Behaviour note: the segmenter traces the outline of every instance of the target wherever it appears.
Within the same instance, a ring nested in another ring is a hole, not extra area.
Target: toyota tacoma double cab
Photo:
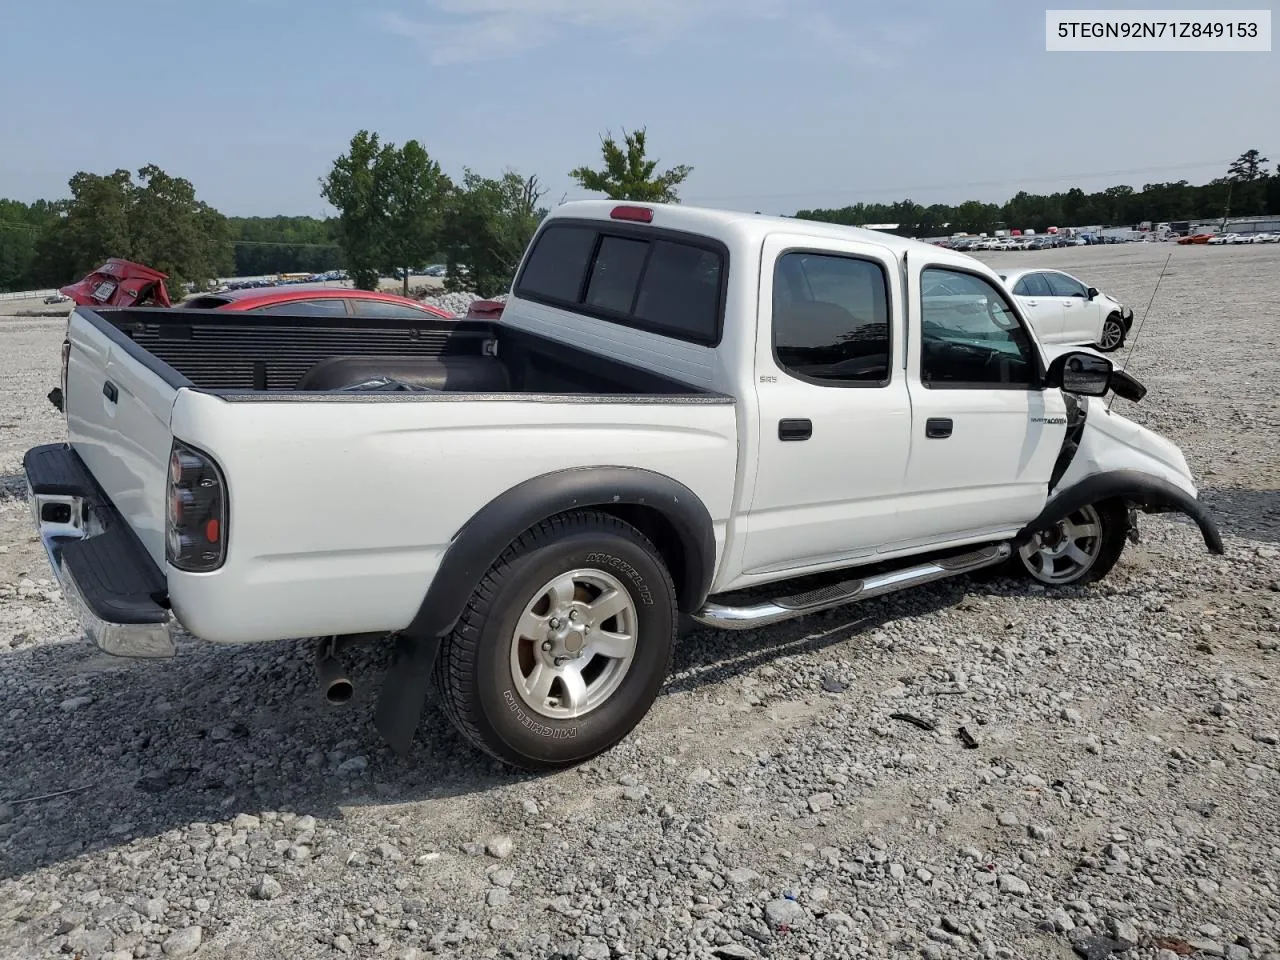
[[[392,644],[374,724],[398,751],[408,749],[432,688],[464,737],[507,764],[540,771],[572,765],[608,749],[633,730],[657,697],[683,627],[753,628],[997,565],[1052,587],[1102,578],[1120,557],[1138,511],[1176,511],[1191,517],[1212,553],[1223,546],[1176,445],[1108,409],[1107,393],[1139,401],[1146,388],[1096,352],[1041,346],[1019,305],[992,270],[963,253],[855,228],[678,206],[586,201],[558,206],[536,230],[499,318],[450,320],[274,314],[250,319],[223,310],[77,307],[69,321],[61,366],[67,441],[31,449],[24,459],[34,517],[65,596],[102,649],[125,656],[170,656],[180,631],[217,645],[314,638],[321,684],[332,701],[352,695],[340,652],[354,641]]]

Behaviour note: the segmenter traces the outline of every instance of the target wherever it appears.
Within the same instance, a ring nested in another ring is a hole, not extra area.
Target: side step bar
[[[954,557],[932,560],[922,564],[870,576],[864,579],[852,579],[810,591],[749,606],[734,607],[708,602],[691,618],[704,625],[729,630],[756,629],[866,599],[903,590],[938,580],[968,573],[1004,562],[1013,552],[1008,542],[988,546]]]

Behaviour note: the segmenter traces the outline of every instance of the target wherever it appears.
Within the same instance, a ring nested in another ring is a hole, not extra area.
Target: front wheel
[[[1105,320],[1097,347],[1102,352],[1112,352],[1120,348],[1124,343],[1126,332],[1121,316],[1117,313],[1112,313]]]
[[[486,572],[452,634],[443,641],[436,665],[436,685],[450,720],[471,743],[502,761],[525,770],[549,771],[579,763],[612,747],[639,723],[655,700],[670,665],[678,619],[675,586],[656,548],[638,529],[608,514],[583,510],[544,521],[518,538]]]
[[[1030,541],[1019,549],[1016,562],[1023,572],[1039,582],[1051,586],[1066,586],[1083,584],[1101,579],[1114,567],[1124,549],[1128,528],[1128,514],[1124,504],[1118,501],[1108,501],[1082,507],[1049,529],[1036,534]]]

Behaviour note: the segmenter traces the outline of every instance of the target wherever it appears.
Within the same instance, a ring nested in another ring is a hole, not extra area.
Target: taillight
[[[222,473],[214,460],[206,454],[175,440],[172,447],[168,471],[166,521],[166,554],[168,562],[178,569],[190,572],[208,572],[222,565],[226,556],[227,493]]]

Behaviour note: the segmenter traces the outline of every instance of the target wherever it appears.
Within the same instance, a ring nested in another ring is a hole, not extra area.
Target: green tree
[[[186,281],[202,284],[233,269],[233,252],[227,218],[199,199],[191,182],[168,174],[155,165],[147,165],[137,170],[138,182],[128,170],[118,169],[107,176],[79,171],[69,181],[72,198],[57,205],[59,214],[45,225],[36,241],[32,278],[39,285],[61,285],[76,279],[113,256],[143,262],[170,275],[170,293],[180,297]]]
[[[321,195],[338,210],[338,240],[346,259],[349,272],[356,287],[370,290],[377,289],[386,235],[386,199],[382,193],[387,181],[377,174],[378,160],[388,150],[394,148],[381,144],[377,133],[361,130],[352,137],[348,151],[335,160],[328,175],[321,180]]]
[[[267,217],[229,218],[235,250],[235,275],[240,276],[255,276],[289,272],[319,273],[344,267],[345,263],[341,247],[336,240],[337,221],[306,216],[277,216]]]
[[[1262,157],[1258,149],[1248,149],[1228,166],[1228,179],[1238,182],[1252,182],[1266,176],[1262,169],[1262,165],[1268,162],[1268,158]]]
[[[677,189],[690,175],[693,168],[686,165],[675,166],[660,174],[656,173],[659,160],[648,159],[646,152],[646,127],[630,133],[623,129],[624,142],[621,147],[608,132],[601,140],[604,169],[597,171],[583,165],[571,171],[569,176],[585,189],[606,194],[611,199],[661,203],[679,203]]]
[[[509,170],[499,179],[485,178],[467,169],[461,185],[453,191],[446,206],[441,239],[448,269],[445,289],[473,291],[485,298],[508,292],[526,247],[547,211],[539,205],[545,193],[535,176],[526,177]]]
[[[155,165],[146,165],[137,172],[141,183],[132,185],[127,212],[127,221],[132,248],[131,257],[169,275],[170,293],[179,295],[188,281],[204,287],[210,280],[230,273],[235,265],[229,225],[223,215],[196,198],[194,186],[187,179],[170,176]]]
[[[441,225],[445,203],[452,185],[449,179],[418,141],[410,140],[398,149],[389,147],[380,152],[374,166],[375,179],[380,182],[377,192],[385,202],[381,262],[381,267],[389,272],[398,267],[403,270],[403,294],[408,295],[411,269],[422,267],[439,248]]]
[[[62,214],[60,204],[42,200],[29,204],[14,200],[0,199],[0,292],[35,289],[39,284],[33,280],[37,265],[37,245],[41,233]]]

